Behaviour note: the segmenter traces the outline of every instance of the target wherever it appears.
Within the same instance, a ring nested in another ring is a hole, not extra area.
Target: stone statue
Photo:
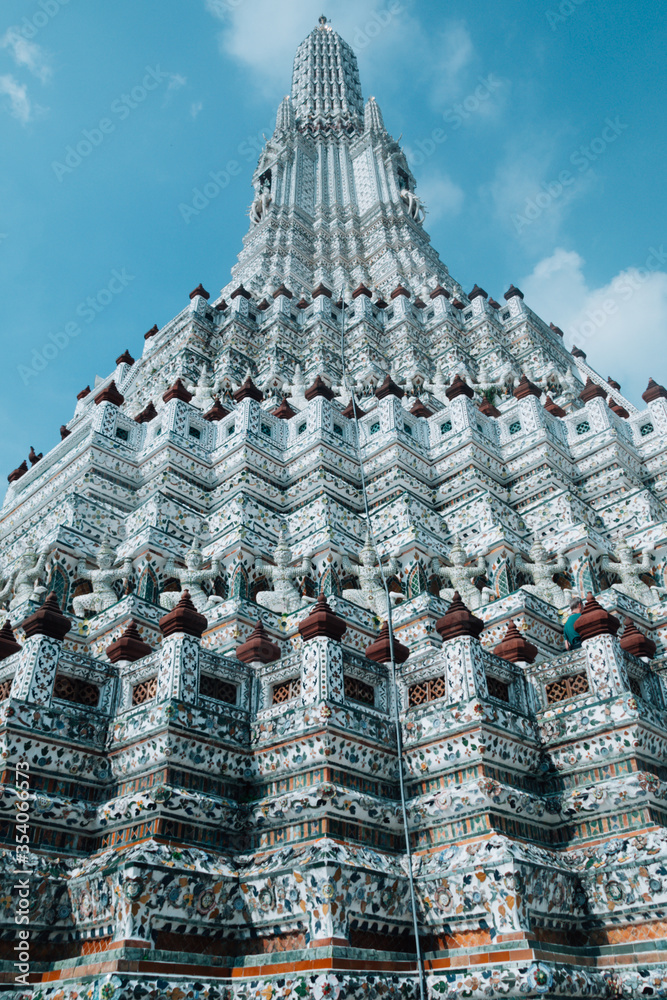
[[[85,557],[78,560],[76,570],[77,578],[91,581],[93,593],[79,595],[73,598],[72,603],[75,614],[79,617],[85,617],[86,613],[91,611],[97,614],[114,605],[119,599],[113,587],[113,583],[118,580],[127,581],[132,573],[132,562],[131,558],[125,558],[119,567],[114,566],[116,561],[114,551],[106,541],[100,545],[97,555],[98,569],[87,570]]]
[[[666,589],[658,586],[650,587],[641,580],[640,575],[651,572],[651,549],[642,550],[641,562],[635,563],[632,548],[625,539],[620,539],[615,546],[614,553],[617,561],[612,561],[606,554],[601,559],[601,570],[613,573],[621,578],[621,583],[613,583],[610,587],[646,605],[651,605],[657,603],[662,595],[667,593]]]
[[[462,600],[469,610],[473,610],[488,602],[495,596],[492,590],[485,586],[480,592],[473,582],[474,579],[486,573],[485,555],[478,555],[476,563],[471,566],[465,565],[470,557],[463,546],[460,536],[456,535],[449,553],[450,566],[442,566],[438,558],[434,558],[432,562],[432,571],[443,579],[449,579],[451,587],[447,588],[441,588],[439,595],[451,601],[455,592],[458,592]]]
[[[312,565],[309,557],[305,555],[298,566],[292,566],[292,551],[286,541],[286,527],[282,526],[279,533],[279,539],[273,554],[274,564],[270,564],[257,557],[255,561],[255,568],[258,573],[269,577],[273,585],[273,590],[259,592],[256,597],[257,603],[277,613],[291,613],[314,599],[302,596],[292,581],[297,577],[312,572]]]
[[[309,404],[304,395],[307,387],[307,383],[303,375],[300,364],[295,365],[292,384],[283,386],[283,389],[290,394],[290,403],[295,409],[300,410],[306,407]]]
[[[343,590],[342,596],[351,602],[372,611],[377,617],[385,619],[387,615],[386,593],[382,580],[382,574],[376,553],[371,541],[370,532],[367,530],[364,545],[359,553],[359,564],[352,563],[347,556],[343,556],[342,567],[345,573],[356,576],[359,580],[360,588],[347,588]],[[387,560],[386,567],[388,575],[394,575],[399,569],[398,560],[392,556]],[[392,605],[404,598],[402,594],[390,592],[390,598]]]
[[[256,225],[265,218],[272,202],[272,199],[269,181],[265,181],[262,185],[261,189],[257,192],[250,209],[250,219]]]
[[[29,547],[19,558],[17,566],[12,572],[0,594],[0,600],[6,600],[12,590],[14,595],[9,603],[9,610],[13,611],[27,600],[41,601],[41,597],[46,591],[46,587],[41,584],[41,579],[49,552],[49,549],[40,549],[39,553]]]
[[[213,390],[213,380],[212,376],[208,374],[206,365],[202,364],[199,378],[196,385],[187,385],[186,388],[193,396],[190,404],[204,411],[209,410],[214,405]]]
[[[424,381],[423,386],[428,391],[437,399],[446,406],[450,404],[445,392],[448,385],[444,375],[441,361],[438,361],[433,381]]]
[[[401,198],[407,206],[407,214],[415,221],[421,224],[424,221],[426,210],[420,198],[413,192],[406,188],[402,188],[400,192]]]
[[[551,561],[550,557],[541,541],[535,540],[530,550],[531,563],[526,563],[518,553],[515,558],[515,566],[517,570],[527,573],[533,580],[533,584],[522,585],[522,589],[534,594],[546,602],[558,608],[566,607],[570,602],[572,594],[571,589],[562,589],[553,580],[553,575],[557,572],[562,572],[568,570],[568,562],[563,553],[559,552],[555,561]]]
[[[215,595],[208,595],[201,586],[202,582],[209,580],[213,580],[220,575],[220,559],[216,557],[211,559],[211,565],[209,569],[203,569],[204,559],[198,538],[194,537],[191,547],[184,555],[185,567],[176,563],[174,559],[168,559],[165,565],[165,574],[178,579],[180,585],[178,591],[165,591],[160,594],[160,605],[169,610],[173,609],[179,601],[184,590],[188,590],[193,604],[200,613],[206,609],[210,609],[216,604],[221,602],[222,598]]]

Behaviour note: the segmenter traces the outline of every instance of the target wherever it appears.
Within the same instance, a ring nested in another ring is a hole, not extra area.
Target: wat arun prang
[[[81,391],[57,447],[12,472],[1,520],[0,720],[3,744],[2,976],[6,991],[43,998],[419,997],[419,980],[398,775],[403,766],[417,915],[426,987],[433,998],[649,996],[666,992],[667,872],[665,641],[667,391],[651,379],[640,410],[564,342],[557,317],[538,318],[514,285],[496,300],[477,284],[466,294],[430,245],[415,178],[372,97],[364,105],[354,53],[323,18],[297,50],[291,96],[284,100],[255,172],[248,233],[230,279],[215,297],[198,284],[175,319],[149,329],[136,359],[124,343],[108,377]],[[590,596],[576,625],[580,644],[566,650],[562,631],[575,595]],[[395,634],[396,688],[390,668],[383,573],[388,578]],[[354,410],[356,406],[372,531],[365,519]],[[405,746],[400,762],[392,718],[397,697]]]

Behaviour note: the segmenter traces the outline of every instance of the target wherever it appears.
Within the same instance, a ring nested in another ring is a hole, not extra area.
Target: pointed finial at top
[[[328,18],[323,13],[319,18],[319,23],[322,28],[326,27],[326,26],[328,22]]]

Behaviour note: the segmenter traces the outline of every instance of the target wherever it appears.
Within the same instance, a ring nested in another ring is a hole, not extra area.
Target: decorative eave
[[[120,406],[124,403],[124,398],[118,390],[115,382],[113,379],[109,385],[99,392],[94,398],[94,402],[97,406],[103,402],[109,402],[116,406]]]
[[[378,637],[365,649],[365,654],[368,659],[381,663],[387,663],[391,662],[391,647],[388,622],[384,621],[381,626]],[[410,649],[398,641],[395,635],[393,637],[393,658],[395,663],[400,664],[404,663],[410,657]]]
[[[116,359],[116,365],[127,364],[131,366],[135,363],[135,359],[131,355],[127,349]]]
[[[544,405],[544,409],[546,410],[554,416],[561,418],[565,417],[567,415],[564,409],[553,401],[550,396],[547,395]]]
[[[332,293],[323,283],[319,283],[312,293],[313,300],[321,296],[325,296],[330,299],[332,298]]]
[[[606,399],[608,394],[606,390],[602,386],[597,383],[592,381],[589,376],[584,387],[579,396],[582,401],[587,402],[595,398],[599,398]]]
[[[390,299],[393,300],[400,296],[405,297],[409,299],[411,297],[411,293],[400,283],[390,294]]]
[[[156,335],[159,331],[158,325],[154,323],[154,326],[149,329],[144,335],[144,339],[147,340]]]
[[[271,411],[272,415],[280,419],[290,420],[297,412],[289,404],[286,398],[283,397],[282,401],[278,407]]]
[[[520,289],[512,284],[504,294],[505,301],[509,301],[512,297],[517,297],[523,300],[524,296]]]
[[[244,288],[243,284],[240,284],[230,295],[231,300],[233,300],[240,296],[248,300],[252,298],[251,294],[248,290]]]
[[[106,655],[113,664],[123,661],[134,662],[152,653],[152,647],[141,639],[136,620],[131,620],[120,637],[109,645],[106,649]]]
[[[210,299],[210,295],[208,291],[200,283],[194,290],[189,293],[190,301],[196,297],[200,296],[206,300]]]
[[[157,415],[157,412],[152,401],[149,401],[146,407],[138,414],[134,418],[135,422],[140,423],[147,423],[154,419]]]
[[[16,641],[10,619],[6,618],[0,630],[0,661],[3,660],[21,650],[21,645]]]
[[[359,419],[365,415],[365,413],[358,404],[350,399],[346,407],[342,411],[342,416],[352,420],[355,416]]]
[[[473,300],[478,297],[483,297],[484,299],[488,299],[488,293],[482,288],[476,284],[475,284],[472,290],[468,295],[469,302]]]
[[[615,636],[620,626],[620,620],[609,613],[589,594],[583,612],[574,624],[574,628],[583,640],[605,635]]]
[[[263,401],[264,397],[261,391],[254,383],[249,374],[243,383],[233,392],[233,398],[237,403],[247,398],[252,399],[258,402]]]
[[[21,625],[26,638],[42,635],[61,641],[71,628],[71,620],[61,612],[55,593],[51,592],[38,610],[24,620]]]
[[[438,284],[435,289],[431,291],[429,296],[431,300],[435,300],[437,298],[442,296],[447,299],[451,298],[449,291],[445,288]]]
[[[78,393],[76,397],[78,401],[80,401],[87,397],[91,392],[90,386],[86,386],[85,388]]]
[[[418,418],[422,417],[427,419],[433,415],[433,411],[423,404],[419,398],[416,398],[409,412]]]
[[[193,396],[185,387],[180,378],[177,378],[173,385],[163,394],[162,398],[165,403],[175,399],[188,403],[192,400]]]
[[[654,659],[657,647],[656,643],[641,632],[627,616],[624,622],[624,631],[620,639],[621,648],[632,655],[641,658]]]
[[[506,631],[501,643],[496,646],[493,651],[496,655],[503,659],[513,662],[520,662],[533,663],[538,653],[538,648],[523,637],[517,628],[513,620],[510,620]]]
[[[533,396],[540,399],[543,391],[533,383],[522,373],[518,386],[513,391],[513,396],[519,400]]]
[[[281,648],[271,640],[259,619],[247,640],[236,648],[235,655],[242,662],[247,664],[258,662],[265,664],[273,662],[281,658]]]
[[[653,378],[649,378],[647,388],[642,394],[642,398],[647,404],[661,398],[667,399],[667,389],[663,386],[655,382]]]
[[[324,593],[320,593],[316,603],[306,618],[298,624],[298,630],[305,642],[316,637],[323,637],[339,641],[347,629],[346,623],[334,613],[326,601]]]
[[[562,339],[564,338],[564,334],[562,330],[551,321],[550,326],[551,331],[558,335]]]
[[[362,295],[372,299],[372,291],[366,286],[361,282],[357,287],[352,293],[352,298],[355,299]]]
[[[480,412],[489,417],[497,418],[501,416],[500,412],[488,399],[484,398],[478,408]]]
[[[186,634],[200,639],[208,624],[206,617],[197,611],[191,600],[189,590],[184,590],[179,602],[171,611],[159,620],[159,628],[165,638],[175,634]]]
[[[404,390],[394,382],[390,375],[387,374],[382,384],[375,391],[375,395],[378,399],[382,399],[388,396],[392,395],[399,399],[403,398],[405,394]]]
[[[460,375],[456,374],[450,386],[445,390],[445,394],[450,401],[460,396],[465,396],[471,399],[474,397],[474,392],[471,388]]]
[[[333,392],[323,379],[321,375],[318,374],[312,384],[304,391],[304,397],[309,401],[319,396],[333,401],[334,396]]]
[[[204,419],[210,422],[215,422],[219,421],[228,415],[231,411],[227,410],[221,403],[219,398],[216,398],[211,408],[203,414]]]
[[[462,601],[458,592],[455,591],[450,605],[444,616],[437,621],[435,627],[444,642],[460,637],[465,636],[478,639],[485,626],[484,622],[472,614]]]
[[[290,300],[293,298],[293,294],[282,282],[277,289],[273,293],[273,299],[275,300],[281,296],[283,296]]]

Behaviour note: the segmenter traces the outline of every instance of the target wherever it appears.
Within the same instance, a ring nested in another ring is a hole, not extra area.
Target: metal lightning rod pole
[[[390,652],[390,668],[391,672],[393,712],[396,737],[400,795],[411,904],[413,928],[415,940],[419,991],[420,1000],[426,1000],[425,976],[419,934],[419,924],[412,863],[412,855],[408,823],[405,787],[402,728],[400,720],[396,663],[394,653],[394,643],[391,601],[385,572],[377,547],[370,515],[361,445],[360,433],[354,388],[350,387],[355,433],[355,441],[359,465],[365,517],[369,536],[378,564],[386,599],[386,607]],[[342,385],[346,386],[345,351],[345,334],[347,299],[347,290],[344,286],[341,290],[342,311],[341,330],[341,349]]]

